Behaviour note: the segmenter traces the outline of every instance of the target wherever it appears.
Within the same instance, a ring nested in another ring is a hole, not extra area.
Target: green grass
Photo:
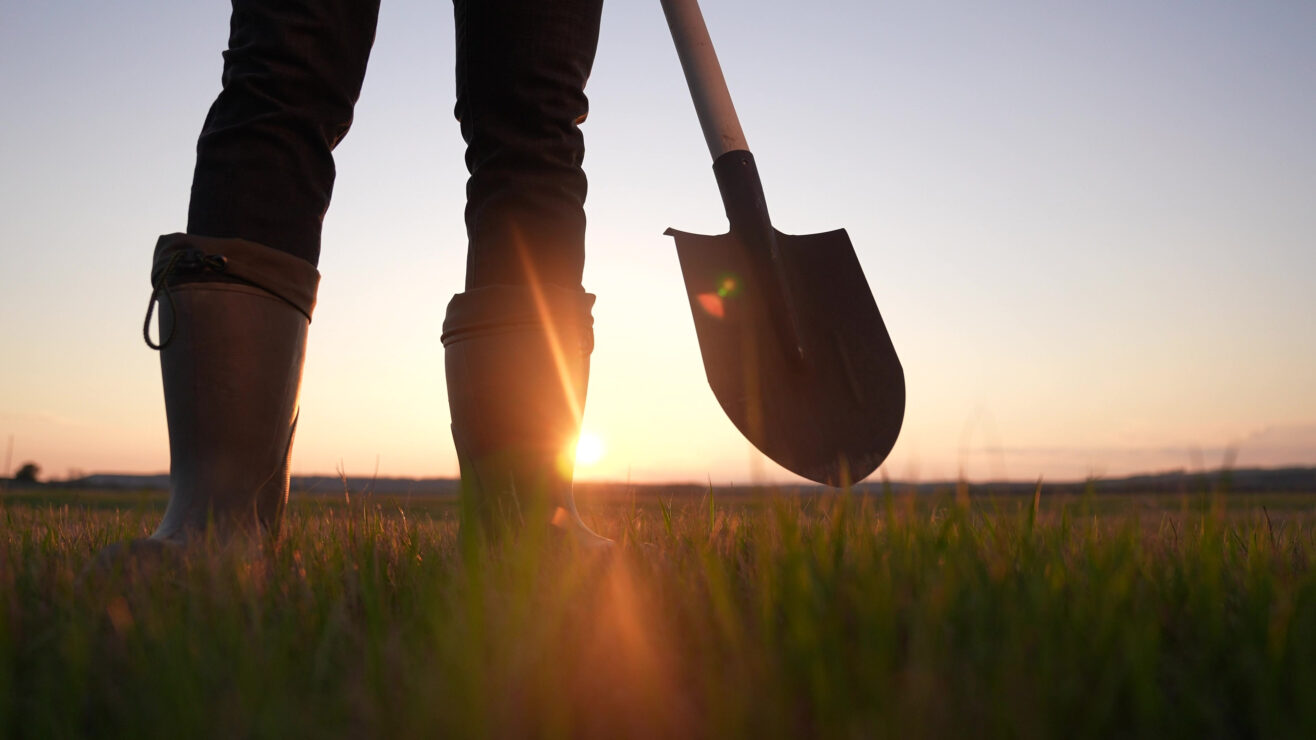
[[[0,735],[12,737],[524,737],[1312,737],[1316,735],[1316,511],[1311,496],[1182,496],[976,499],[970,496],[834,496],[583,501],[590,523],[621,543],[610,557],[588,556],[531,536],[497,551],[460,552],[453,505],[445,500],[359,500],[349,504],[295,497],[281,542],[264,560],[206,545],[153,572],[79,578],[94,553],[108,543],[146,534],[158,519],[162,499],[147,494],[11,493],[0,499]]]

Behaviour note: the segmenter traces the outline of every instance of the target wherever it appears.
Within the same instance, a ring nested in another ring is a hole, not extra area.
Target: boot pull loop
[[[171,320],[168,334],[164,336],[158,344],[153,342],[150,336],[150,321],[162,290],[170,305],[171,311],[171,317],[175,316],[175,306],[171,291],[169,290],[168,281],[184,252],[179,251],[174,253],[154,285],[150,296],[143,326],[143,338],[149,348],[158,351],[167,346],[171,341],[177,324]]]
[[[227,258],[222,255],[201,253],[198,249],[173,252],[168,262],[153,286],[143,326],[143,338],[149,348],[158,351],[169,345],[173,338],[176,327],[176,307],[169,285],[169,280],[180,263],[185,263],[187,267],[204,271],[224,272],[227,267]],[[150,334],[150,321],[162,292],[169,305],[172,320],[167,334],[163,336],[158,344],[152,341]]]

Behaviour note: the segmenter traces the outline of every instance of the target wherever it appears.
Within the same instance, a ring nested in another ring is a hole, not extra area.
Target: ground
[[[19,737],[442,737],[1314,737],[1316,729],[1316,495],[1186,491],[1179,494],[980,496],[965,488],[936,494],[802,495],[784,492],[593,496],[581,502],[587,522],[619,542],[611,554],[582,553],[533,536],[496,548],[462,548],[451,499],[294,496],[281,540],[264,554],[201,545],[177,559],[126,572],[86,572],[86,565],[105,544],[149,533],[164,506],[161,494],[43,490],[0,493],[0,736]]]

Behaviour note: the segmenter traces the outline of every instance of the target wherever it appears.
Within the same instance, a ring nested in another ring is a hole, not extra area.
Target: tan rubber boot
[[[160,355],[170,446],[170,497],[165,516],[150,539],[179,544],[203,535],[210,527],[223,541],[239,536],[277,537],[288,495],[290,454],[298,415],[298,400],[308,328],[320,275],[304,260],[249,241],[175,235],[160,238],[152,274],[160,315]]]
[[[572,492],[575,442],[579,433],[588,382],[590,353],[593,347],[592,315],[593,294],[550,286],[533,287],[502,285],[473,289],[455,296],[449,304],[442,337],[453,435],[461,469],[464,538],[476,528],[490,540],[525,526],[552,526],[586,547],[609,546],[612,541],[593,532],[579,517]]]

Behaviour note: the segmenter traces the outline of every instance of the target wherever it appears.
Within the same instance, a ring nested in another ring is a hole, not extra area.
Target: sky
[[[1316,463],[1316,109],[1316,5],[1307,0],[1046,2],[704,0],[704,13],[763,180],[775,227],[791,234],[847,229],[905,368],[908,396],[904,429],[883,470],[895,480],[1069,479],[1171,469]],[[229,7],[222,2],[0,2],[0,446],[12,441],[11,470],[31,459],[53,478],[85,472],[162,472],[169,464],[157,358],[140,340],[155,238],[184,228],[196,133],[218,89]],[[321,289],[310,338],[293,472],[455,477],[439,335],[446,302],[462,289],[465,245],[463,145],[453,115],[453,28],[449,3],[386,0],[354,128],[337,150],[338,184],[324,227]],[[595,356],[584,425],[606,448],[581,479],[786,483],[800,481],[754,451],[724,416],[707,386],[669,228],[720,234],[726,227],[706,151],[659,3],[607,0],[585,124],[589,183],[586,287],[597,295]]]

